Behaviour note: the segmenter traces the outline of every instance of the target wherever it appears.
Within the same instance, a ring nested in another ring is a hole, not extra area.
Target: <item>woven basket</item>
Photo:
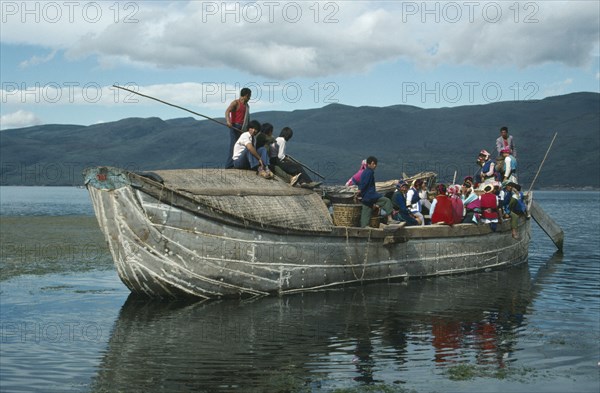
[[[362,204],[333,204],[333,217],[334,225],[339,226],[354,227],[358,227],[360,224],[360,219],[362,208]]]
[[[369,225],[370,227],[375,228],[379,228],[381,221],[381,217],[379,216],[373,216],[370,218]]]

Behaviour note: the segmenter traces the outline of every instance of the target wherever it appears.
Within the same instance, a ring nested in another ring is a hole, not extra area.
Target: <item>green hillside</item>
[[[357,170],[361,160],[372,154],[379,158],[378,179],[398,178],[402,172],[409,174],[426,170],[437,171],[441,181],[451,181],[456,170],[458,180],[476,170],[475,158],[482,148],[492,151],[501,126],[507,125],[517,144],[520,181],[527,186],[531,182],[555,132],[559,134],[536,184],[536,188],[565,187],[600,187],[600,93],[575,93],[541,100],[506,102],[450,108],[426,109],[402,105],[386,107],[356,107],[334,104],[322,108],[287,112],[276,111],[255,113],[251,118],[274,124],[276,135],[283,126],[293,127],[294,137],[289,144],[289,153],[325,176],[329,184],[343,182]],[[127,118],[119,121],[88,126],[66,125],[47,125],[0,131],[0,185],[81,185],[81,170],[87,166],[110,165],[135,170],[200,167],[218,167],[224,165],[228,143],[228,129],[213,122],[188,118],[162,120],[158,118]]]

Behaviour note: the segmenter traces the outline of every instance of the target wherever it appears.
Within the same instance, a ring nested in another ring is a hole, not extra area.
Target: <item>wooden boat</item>
[[[517,265],[527,260],[530,237],[530,220],[522,218],[519,223],[520,240],[512,239],[509,222],[500,223],[495,233],[488,225],[459,224],[452,226],[407,227],[392,225],[381,228],[362,228],[334,225],[331,214],[321,195],[311,190],[292,187],[284,181],[262,179],[251,171],[210,169],[165,170],[143,175],[108,166],[86,169],[84,176],[99,224],[106,238],[120,278],[131,291],[153,297],[182,297],[215,298],[282,294],[320,289],[348,284],[465,273],[504,268]],[[537,205],[538,215],[544,212]]]

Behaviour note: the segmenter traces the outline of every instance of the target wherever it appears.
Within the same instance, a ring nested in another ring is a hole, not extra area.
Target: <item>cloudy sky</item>
[[[514,1],[277,1],[255,2],[195,1],[183,2],[135,1],[1,2],[1,80],[2,84],[1,129],[41,124],[92,124],[124,118],[157,116],[166,119],[189,116],[186,112],[111,87],[119,84],[211,117],[223,117],[226,106],[246,86],[253,90],[252,111],[316,108],[335,103],[357,106],[386,106],[404,104],[429,108],[534,99],[580,91],[600,92],[599,38],[600,34],[600,1]]]

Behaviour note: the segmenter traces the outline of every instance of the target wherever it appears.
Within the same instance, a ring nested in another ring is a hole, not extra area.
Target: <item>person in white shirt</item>
[[[232,157],[234,168],[239,169],[249,169],[256,170],[259,176],[270,179],[273,178],[273,173],[268,169],[269,159],[266,148],[262,147],[257,150],[254,145],[254,137],[260,130],[260,122],[253,120],[248,124],[248,130],[241,135],[234,145]]]
[[[425,220],[423,215],[421,212],[421,204],[419,192],[422,186],[423,180],[421,179],[416,179],[412,184],[406,195],[406,203],[409,210],[411,214],[415,216],[420,225],[425,225]]]
[[[301,165],[287,158],[286,151],[287,142],[293,137],[293,130],[288,127],[284,127],[279,135],[276,139],[277,151],[277,158],[272,161],[272,164],[277,166],[286,173],[290,175],[291,177],[290,183],[292,186],[297,184],[304,188],[314,188],[320,185],[322,182],[313,182],[312,180]]]
[[[512,182],[516,183],[517,179],[516,175],[517,167],[517,162],[516,158],[512,155],[512,151],[509,148],[501,149],[501,153],[504,159],[503,172],[503,180],[502,182],[505,186],[508,182]]]

